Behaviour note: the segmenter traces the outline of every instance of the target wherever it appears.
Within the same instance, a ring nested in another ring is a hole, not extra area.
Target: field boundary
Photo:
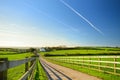
[[[83,56],[75,57],[77,56],[72,57],[68,56],[69,57],[46,57],[46,58],[51,60],[54,61],[62,63],[73,64],[71,65],[76,65],[80,66],[84,68],[87,68],[102,72],[111,74],[118,75],[120,76],[120,69],[119,65],[120,67],[120,62],[116,60],[119,59],[120,59],[120,56]],[[112,59],[112,61],[107,60],[108,59]],[[107,69],[113,69],[109,71],[110,70],[104,70]],[[105,59],[106,59],[106,60],[102,60]],[[119,69],[119,73],[118,71]],[[96,60],[93,60],[94,59]],[[103,69],[104,68],[106,69]]]
[[[0,80],[7,80],[7,75],[8,69],[15,67],[20,65],[25,64],[25,72],[21,77],[19,80],[27,80],[29,75],[31,80],[33,76],[33,73],[35,69],[34,69],[36,65],[35,66],[36,62],[36,57],[27,58],[26,56],[26,59],[18,60],[8,61],[8,58],[0,58]],[[29,66],[28,62],[29,63],[30,61],[30,68]]]

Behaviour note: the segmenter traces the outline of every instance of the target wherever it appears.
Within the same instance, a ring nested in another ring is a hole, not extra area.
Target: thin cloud
[[[103,32],[92,24],[90,21],[83,16],[72,7],[64,1],[62,0],[59,1],[61,2],[67,7],[80,17],[84,20],[93,28],[98,32],[103,35]]]

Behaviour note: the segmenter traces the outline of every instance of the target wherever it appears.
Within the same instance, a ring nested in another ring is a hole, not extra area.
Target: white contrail
[[[83,16],[73,8],[68,4],[64,1],[62,0],[60,0],[61,2],[71,10],[80,17],[84,20],[93,28],[101,34],[103,35],[103,32],[92,24],[90,21]]]

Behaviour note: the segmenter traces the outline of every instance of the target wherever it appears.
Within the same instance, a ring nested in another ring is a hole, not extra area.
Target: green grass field
[[[13,60],[20,60],[20,59],[25,59],[26,57],[30,57],[34,55],[31,52],[28,52],[28,53],[21,53],[21,54],[16,54],[16,52],[0,51],[0,58],[8,58],[9,61],[13,61]],[[8,69],[8,75],[7,75],[8,76],[8,80],[18,80],[25,73],[25,64],[16,67]],[[46,76],[40,64],[38,66],[39,67],[39,70],[40,72],[39,73],[41,74],[39,75],[41,80],[42,79],[42,80],[46,80],[46,77],[45,77]],[[42,77],[41,75],[43,75]],[[30,64],[30,63],[29,63]],[[43,76],[44,76],[44,77]]]
[[[83,59],[75,56],[71,58],[71,57],[68,56],[66,57],[61,56],[63,57],[59,56],[61,57],[56,56],[58,57],[45,57],[47,60],[60,65],[74,69],[79,71],[82,72],[95,76],[96,76],[103,79],[104,80],[119,80],[120,78],[120,76],[115,75],[106,73],[105,71],[109,71],[113,72],[113,69],[106,68],[102,68],[100,69],[104,71],[102,72],[100,72],[93,69],[95,69],[100,70],[98,68],[100,67],[96,67],[94,66],[93,65],[97,65],[100,63],[96,63],[92,62],[90,63],[93,66],[91,66],[85,65],[81,65],[82,62],[79,62],[75,60],[79,60],[77,59],[81,60]],[[102,61],[114,61],[110,58],[103,58]],[[115,66],[113,64],[109,64],[110,68],[111,67]],[[99,60],[96,58],[91,58],[91,60]],[[106,66],[107,65],[108,67],[108,64],[101,64],[102,66]],[[84,60],[90,60],[88,58],[84,58]],[[90,64],[87,62],[83,62],[84,64]],[[120,70],[116,70],[118,71],[116,72],[120,74]],[[120,59],[116,60],[119,61],[120,61]],[[120,65],[116,66],[119,67],[120,67]]]
[[[120,48],[98,48],[96,49],[80,49],[66,50],[55,50],[48,52],[44,52],[40,53],[48,56],[50,55],[53,56],[55,55],[56,56],[68,56],[81,55],[120,55]]]
[[[25,70],[25,65],[24,64],[13,68],[8,69],[8,80],[17,80],[24,74]],[[5,55],[3,55],[3,51],[1,56],[1,52],[0,54],[0,58],[8,58],[8,60],[13,61],[11,60],[16,60],[25,59],[25,57],[29,57],[33,55],[34,54],[29,53],[15,54],[9,54],[9,52],[7,52],[4,53]],[[10,52],[10,53],[14,53],[12,52]],[[8,54],[6,54],[6,53],[7,53]]]
[[[24,59],[25,57],[29,57],[33,55],[32,53],[24,53],[20,54],[14,54],[10,55],[12,54],[0,55],[0,58],[8,58],[8,60],[15,60]]]
[[[102,48],[92,49],[80,49],[82,48],[76,49],[60,50],[54,50],[46,52],[40,52],[40,55],[45,56],[46,56],[47,53],[47,57],[49,56],[60,57],[58,56],[65,57],[71,57],[75,56],[76,58],[76,56],[91,55],[91,54],[96,56],[97,55],[108,55],[106,56],[113,55],[120,55],[120,48],[104,48],[100,47]],[[85,67],[80,67],[80,64],[76,63],[78,65],[74,65],[70,66],[72,65],[68,63],[62,63],[55,61],[51,60],[51,61],[60,65],[68,67],[79,71],[84,72],[88,74],[96,76],[104,79],[105,80],[119,80],[120,78],[119,76],[116,76],[114,75],[101,72],[100,72],[93,70],[90,69]],[[34,54],[29,53],[31,52],[25,53],[20,53],[18,54],[17,52],[13,51],[6,51],[2,50],[4,51],[0,51],[0,58],[8,58],[8,60],[15,60],[24,59],[25,57],[29,57],[33,55]],[[24,69],[25,65],[24,64],[10,69],[8,69],[8,80],[17,80],[23,75],[25,71]],[[47,80],[45,76],[46,76],[44,71],[41,66],[41,64],[38,64],[39,72],[39,79],[43,80]],[[97,60],[97,58],[91,58],[91,60]],[[113,59],[109,59],[109,57],[107,60],[112,61],[113,61]],[[106,58],[101,59],[105,61],[106,61],[106,59]],[[71,60],[71,62],[76,62],[74,60]],[[113,67],[115,65],[108,64]],[[89,58],[84,58],[87,60],[89,60]],[[93,64],[99,64],[97,63],[90,63]],[[120,59],[116,60],[119,61],[120,61]],[[103,64],[101,65],[105,65],[107,64]],[[116,65],[119,67],[120,65]],[[92,68],[96,68],[98,67],[94,67]],[[87,63],[89,62],[84,62]],[[96,74],[97,73],[99,74]]]
[[[16,54],[16,52],[4,51],[0,51],[0,55],[5,55],[12,54]]]
[[[100,72],[93,69],[97,69],[100,67],[95,66],[83,65],[79,64],[83,62],[78,61],[80,62],[76,61],[78,60],[82,60],[83,58],[79,58],[79,56],[82,57],[83,55],[86,56],[104,56],[102,55],[107,56],[115,56],[120,55],[120,48],[104,48],[100,47],[102,48],[92,49],[75,49],[71,50],[73,49],[63,50],[55,50],[48,52],[42,52],[41,54],[48,60],[54,63],[64,66],[80,71],[91,75],[96,76],[103,79],[104,80],[119,80],[120,78],[120,76],[115,75],[113,74],[109,74],[105,72],[104,71],[110,71],[114,72],[114,70],[112,69],[105,68],[101,67],[101,71],[102,69],[103,71],[104,72]],[[101,58],[101,61],[114,61],[114,59],[108,58]],[[84,64],[88,64],[90,63],[92,65],[99,65],[99,63],[95,62],[84,62],[82,63]],[[111,64],[101,63],[102,66],[107,66],[114,67],[114,64]],[[89,58],[84,58],[85,61],[86,60],[98,60],[98,58],[91,58],[87,57]],[[71,58],[73,57],[73,59],[64,60],[64,59],[62,61],[62,58]],[[119,62],[120,62],[120,58],[117,58],[116,61]],[[118,74],[119,73],[120,75],[120,70],[116,70]],[[120,65],[118,64],[115,66],[120,67]],[[56,58],[56,60],[52,60],[54,59]],[[52,59],[47,59],[50,58]]]
[[[40,62],[39,61],[38,59],[37,62],[36,67],[34,80],[48,80],[48,79],[44,70]]]

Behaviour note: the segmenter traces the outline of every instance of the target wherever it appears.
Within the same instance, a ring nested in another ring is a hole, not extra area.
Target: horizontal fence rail
[[[34,56],[33,58],[28,58],[20,60],[10,61],[0,61],[0,71],[3,71],[10,68],[18,66],[22,64],[25,64],[26,62],[30,62],[34,60],[35,60]]]
[[[35,67],[36,62],[35,60],[33,64],[30,68],[19,80],[26,80],[29,74],[33,72],[31,71],[33,71]]]
[[[7,70],[14,67],[24,64],[25,64],[25,72],[24,75],[18,80],[27,80],[29,75],[31,76],[33,76],[29,74],[32,74],[35,67],[36,61],[36,57],[27,58],[26,56],[26,59],[18,60],[8,61],[8,59],[6,58],[0,58],[0,80],[7,80]],[[28,62],[30,62],[30,67],[29,69]]]
[[[60,57],[46,57],[47,59],[61,63],[63,63],[75,65],[85,68],[87,68],[99,71],[108,73],[116,75],[120,75],[120,56],[68,56],[64,57],[58,56]]]

